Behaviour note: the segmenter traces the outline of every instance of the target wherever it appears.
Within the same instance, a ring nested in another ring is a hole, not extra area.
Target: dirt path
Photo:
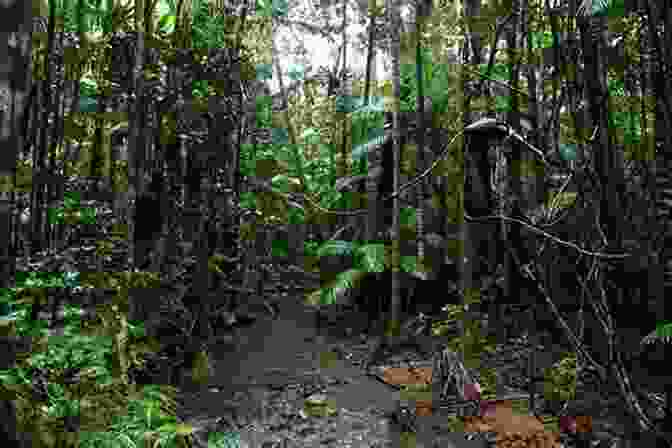
[[[235,431],[240,433],[240,447],[249,448],[357,447],[368,448],[399,447],[399,429],[388,416],[397,408],[399,393],[367,375],[357,363],[356,337],[333,336],[319,337],[326,330],[316,330],[314,311],[302,305],[298,299],[283,298],[280,304],[280,314],[276,320],[264,314],[250,327],[239,329],[234,342],[221,344],[213,353],[215,374],[208,387],[182,393],[179,400],[183,407],[177,412],[188,421],[212,421],[224,417],[224,423],[210,427],[210,431]],[[440,416],[420,418],[416,448],[430,448],[436,446],[456,448],[482,447],[477,440],[468,441],[459,433],[438,434],[432,427]],[[328,416],[310,416],[304,409],[305,400],[318,394],[326,398],[336,413]],[[611,422],[593,412],[588,413],[594,416],[594,428],[601,433],[612,427]],[[546,365],[556,361],[557,355],[554,350],[544,350],[539,355],[538,363]],[[334,347],[345,347],[345,356],[338,356]],[[357,322],[348,320],[347,324],[357,328]],[[595,397],[594,401],[605,404],[601,398]]]
[[[356,446],[371,447],[395,446],[393,440],[398,440],[398,433],[384,415],[394,411],[399,396],[397,392],[369,376],[359,367],[330,350],[338,340],[332,337],[318,337],[313,311],[305,307],[296,299],[284,299],[281,304],[279,317],[274,320],[264,315],[248,328],[238,329],[237,343],[223,344],[213,352],[215,374],[207,388],[186,392],[181,397],[183,417],[204,419],[221,417],[224,412],[236,413],[234,420],[241,429],[250,427],[251,422],[256,422],[255,430],[241,431],[241,439],[249,438],[248,443],[251,447],[272,447],[271,439],[277,441],[279,433],[289,441],[287,446],[347,446],[348,441]],[[338,411],[337,415],[324,418],[308,417],[301,413],[305,397],[322,392]]]
[[[269,317],[263,317],[252,326],[239,332],[240,344],[233,350],[225,348],[214,353],[216,360],[216,378],[213,382],[224,388],[241,386],[262,385],[276,388],[317,372],[324,376],[351,380],[343,394],[337,397],[341,406],[355,410],[359,410],[372,406],[391,411],[395,401],[388,387],[367,376],[361,369],[329,351],[338,340],[331,337],[322,338],[318,336],[313,311],[288,298],[283,304],[278,318],[274,320]],[[324,356],[329,353],[334,354],[327,357],[328,361],[324,363]],[[367,394],[360,394],[365,389]]]

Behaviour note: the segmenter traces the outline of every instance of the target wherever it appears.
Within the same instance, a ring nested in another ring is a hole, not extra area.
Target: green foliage
[[[370,129],[366,139],[362,142],[354,147],[352,153],[353,161],[360,162],[355,165],[357,167],[355,174],[367,174],[366,168],[368,165],[368,157],[369,153],[379,149],[386,137],[383,127],[381,126]]]
[[[78,30],[79,17],[78,2],[64,0],[62,1],[55,1],[56,17],[60,17],[63,22],[63,29],[68,32],[74,32]],[[87,22],[91,22],[91,25],[95,25],[97,21],[97,9],[91,5],[87,4],[87,2],[84,2],[84,8],[82,16],[83,22],[86,25]],[[84,31],[90,30],[90,26],[85,26]]]
[[[272,64],[258,64],[255,66],[256,72],[256,79],[259,81],[266,81],[272,79],[273,68]]]
[[[176,21],[176,15],[168,13],[161,16],[158,23],[157,31],[161,33],[168,34],[173,33]]]
[[[283,257],[287,257],[289,254],[289,243],[287,239],[274,239],[271,244],[271,250],[273,256]]]
[[[463,336],[458,336],[451,339],[448,344],[449,348],[454,351],[461,351],[465,356],[465,364],[469,367],[476,367],[480,358],[480,354],[486,351],[491,353],[494,349],[494,341],[484,333],[485,328],[482,322],[478,319],[474,320],[468,312],[471,307],[476,306],[481,302],[480,290],[468,290],[464,297],[462,304],[449,304],[444,307],[446,315],[444,320],[432,323],[432,335],[439,337],[445,336],[449,332],[453,331],[454,326],[451,322],[461,321],[463,326],[464,331]]]
[[[318,257],[329,256],[343,256],[352,255],[356,247],[356,243],[340,240],[329,240],[323,244],[317,249],[316,253]]]
[[[644,337],[641,342],[641,345],[646,345],[655,343],[660,342],[669,343],[672,338],[672,323],[666,322],[668,323],[661,323],[657,325],[655,330]]]
[[[312,126],[302,133],[300,143],[307,143],[297,148],[299,155],[298,161],[294,149],[289,147],[288,133],[285,128],[273,127],[271,97],[257,97],[257,128],[272,128],[273,143],[269,146],[260,146],[244,145],[241,149],[241,170],[244,175],[256,175],[257,161],[266,157],[282,160],[287,162],[284,178],[290,180],[298,179],[300,171],[303,175],[307,189],[323,208],[327,209],[350,204],[352,198],[346,194],[337,192],[333,187],[333,172],[332,161],[334,149],[330,144],[320,144],[320,137],[325,134],[323,130]],[[362,98],[354,97],[336,98],[336,108],[349,112],[352,124],[352,175],[365,175],[368,171],[368,156],[371,151],[377,150],[384,139],[384,101],[382,97],[373,97],[368,105],[364,105]],[[423,52],[426,62],[424,69],[427,87],[426,91],[433,99],[433,111],[442,113],[449,109],[450,93],[445,87],[451,77],[447,66],[431,64],[431,51],[427,49]],[[404,90],[402,94],[402,101],[408,110],[415,110],[416,95],[415,66],[405,67]],[[304,222],[306,218],[299,209],[289,207],[286,216],[278,217],[284,221],[288,220],[292,223]],[[256,204],[257,194],[242,198],[242,208],[254,208]],[[272,73],[270,66],[262,67],[257,66],[257,78],[268,78]],[[414,220],[415,211],[409,208],[406,221]]]
[[[208,271],[214,273],[223,273],[226,267],[227,263],[226,257],[221,254],[214,254],[208,258]]]
[[[16,183],[15,181],[17,191],[22,192],[27,192],[32,190],[32,162],[28,160],[17,160],[16,179]]]
[[[576,353],[566,353],[561,360],[555,363],[552,367],[545,370],[544,395],[547,400],[563,401],[575,399],[576,389]]]
[[[666,342],[669,342],[670,338],[672,338],[672,323],[664,323],[666,324],[661,324],[657,325],[656,330],[656,336],[662,340]]]
[[[124,160],[116,160],[111,167],[111,172],[113,184],[116,187],[117,191],[127,191],[128,185],[128,162]]]
[[[213,432],[209,434],[208,445],[214,448],[239,448],[241,445],[240,438],[240,434],[236,432]]]
[[[400,79],[401,83],[400,98],[400,103],[401,111],[415,111],[417,104],[417,96],[418,88],[417,83],[416,68],[416,64],[402,64],[400,68]],[[432,52],[430,48],[421,48],[423,68],[423,87],[430,85],[434,74],[434,66],[432,60]]]
[[[501,81],[506,82],[510,79],[510,68],[507,64],[503,64],[497,63],[498,64],[493,64],[490,70],[488,78]],[[481,64],[478,68],[480,73],[482,77],[486,77],[489,66],[488,64]]]
[[[321,246],[320,242],[317,241],[307,240],[304,243],[304,250],[307,256],[314,257],[316,257],[319,249]]]
[[[63,207],[52,208],[50,207],[48,211],[48,216],[50,223],[61,223],[76,224],[80,223],[89,224],[94,224],[96,219],[96,212],[95,208],[82,208],[80,205],[79,192],[71,192],[64,195]]]
[[[256,8],[257,14],[264,16],[283,17],[287,15],[288,11],[288,4],[287,0],[256,0]]]
[[[0,371],[0,390],[16,398],[19,423],[23,429],[37,431],[43,441],[55,440],[62,431],[62,420],[68,416],[79,416],[82,429],[78,446],[87,447],[101,446],[100,443],[115,444],[119,439],[137,440],[140,435],[152,434],[154,446],[172,446],[194,430],[178,422],[175,417],[175,389],[167,386],[145,386],[138,396],[117,379],[111,364],[113,345],[112,337],[97,332],[87,335],[81,334],[80,309],[66,304],[64,336],[46,336],[42,322],[30,322],[27,318],[29,308],[17,303],[16,321],[18,334],[35,334],[32,352],[18,355],[16,367]],[[29,288],[34,291],[44,290],[46,286],[72,286],[78,276],[74,273],[47,276],[30,273],[15,288],[3,290],[3,299],[8,299]],[[143,328],[129,325],[129,339],[126,345],[130,358],[136,363],[139,353],[157,350],[154,345],[142,342],[145,337]],[[33,398],[35,377],[46,379],[42,404],[38,405]]]
[[[272,137],[272,144],[279,146],[285,146],[289,144],[289,136],[288,132],[286,128],[280,128],[274,127],[271,129]]]
[[[549,191],[548,199],[545,201],[547,207],[553,209],[564,209],[570,207],[575,204],[577,196],[577,192],[569,192],[565,191],[561,193],[553,191]]]
[[[612,77],[608,77],[608,88],[610,95],[615,96],[625,96],[625,85],[623,79],[615,79]]]
[[[309,294],[305,299],[305,303],[312,306],[335,305],[350,305],[350,296],[347,294],[343,294],[343,291],[348,291],[353,290],[358,283],[367,273],[363,271],[354,269],[350,269],[340,273],[330,282],[329,282],[321,288]],[[339,300],[345,300],[345,303],[339,302]]]
[[[558,43],[554,43],[553,34],[551,31],[544,31],[540,32],[536,31],[532,33],[532,48],[537,49],[547,48],[551,48],[555,45],[561,45],[561,38],[560,33],[555,33],[556,41]]]
[[[202,98],[207,98],[210,93],[208,86],[208,80],[193,80],[192,92],[195,97]]]
[[[82,431],[80,438],[80,446],[85,447],[110,446],[117,446],[123,440],[126,445],[133,446],[139,446],[178,447],[191,446],[185,443],[193,435],[194,427],[179,422],[174,414],[174,399],[169,397],[166,393],[174,394],[173,389],[162,386],[146,386],[138,397],[128,404],[126,414],[116,417],[113,423],[109,425],[107,431]]]
[[[450,67],[444,64],[438,64],[433,61],[434,57],[430,48],[422,48],[423,60],[423,71],[424,77],[423,82],[424,94],[432,99],[432,112],[435,114],[445,114],[450,108],[451,101],[454,94],[449,86],[454,86],[461,85],[455,71],[451,72]],[[412,112],[416,110],[418,90],[416,76],[416,66],[413,64],[403,64],[400,68],[401,77],[400,108],[402,112]]]
[[[338,273],[335,278],[320,289],[308,295],[305,302],[310,305],[330,305],[339,304],[337,299],[342,298],[349,300],[349,295],[341,292],[354,290],[362,279],[370,272],[382,272],[384,268],[384,246],[380,244],[371,244],[360,246],[359,243],[340,240],[329,240],[315,250],[316,257],[339,256],[354,256],[354,268]]]
[[[479,368],[479,383],[481,386],[483,396],[493,395],[496,393],[497,377],[497,372],[495,368]]]
[[[371,244],[367,244],[357,247],[355,251],[355,265],[367,272],[383,272],[388,265],[386,254],[386,246],[381,243],[373,243]]]
[[[447,419],[447,425],[448,427],[451,432],[463,433],[464,431],[464,421],[460,416],[456,415],[449,415]]]
[[[80,28],[84,33],[101,32],[110,33],[111,31],[119,28],[121,24],[128,21],[129,14],[132,14],[133,4],[119,4],[116,2],[101,0],[86,0],[80,1],[74,0],[51,0],[55,2],[56,16],[58,20],[58,24],[62,24],[62,29],[67,32],[77,32]]]
[[[384,137],[384,109],[383,105],[384,101],[382,97],[372,97],[368,105],[363,106],[352,113],[352,136],[353,146],[352,157],[355,164],[353,174],[365,174],[368,160],[368,152],[377,147],[381,144]]]
[[[353,256],[353,268],[337,274],[335,278],[320,289],[310,294],[306,301],[310,305],[321,305],[336,304],[339,296],[346,297],[341,292],[357,289],[361,281],[370,273],[381,273],[391,268],[390,246],[382,243],[360,243],[341,240],[330,240],[317,247],[313,244],[313,253],[317,258],[329,256]],[[400,271],[413,273],[418,271],[417,256],[400,256]]]
[[[233,42],[231,41],[230,28],[225,15],[219,13],[213,14],[209,6],[209,2],[205,0],[194,0],[193,5],[192,38],[193,47],[197,49],[212,49],[229,47]]]
[[[481,353],[494,351],[494,346],[491,340],[487,336],[483,334],[483,327],[481,322],[477,320],[463,320],[464,330],[464,336],[454,338],[447,344],[451,350],[464,352],[465,358],[465,365],[471,368],[477,366]]]
[[[80,112],[85,113],[95,113],[98,109],[98,101],[96,96],[80,96],[79,101],[78,107]]]
[[[432,99],[432,108],[434,113],[443,114],[448,112],[452,93],[446,86],[456,85],[455,82],[455,75],[450,73],[448,65],[435,65],[433,70],[430,84],[428,86],[427,93]]]
[[[413,207],[403,207],[400,211],[400,226],[406,226],[415,227],[416,223],[417,215],[417,210]]]
[[[341,113],[345,113],[349,114],[354,112],[360,108],[363,103],[363,98],[351,96],[339,95],[336,99],[335,104],[336,112]]]
[[[195,355],[192,367],[192,380],[197,384],[204,385],[208,382],[212,375],[212,365],[207,351],[201,350],[195,354]]]
[[[558,145],[559,149],[559,153],[562,160],[568,161],[572,161],[576,160],[577,150],[577,145],[573,144],[561,143]]]
[[[609,118],[610,126],[612,126],[616,129],[622,130],[625,144],[638,144],[641,140],[641,130],[639,117],[631,112],[627,111],[623,112],[617,111],[613,111],[609,113]]]
[[[88,77],[86,77],[80,80],[80,95],[83,96],[92,97],[98,94],[98,85],[95,80]]]
[[[579,15],[588,15],[596,17],[623,17],[625,14],[625,0],[583,0],[578,9]]]
[[[299,138],[308,144],[319,144],[320,140],[320,135],[318,129],[311,127],[306,128],[299,137]]]
[[[37,369],[44,369],[48,371],[57,372],[69,369],[95,368],[98,375],[97,380],[102,381],[110,381],[110,375],[105,356],[111,345],[111,338],[105,337],[79,336],[74,330],[65,336],[49,336],[49,343],[43,347],[45,351],[32,353],[30,360],[30,368]],[[29,380],[30,375],[26,375],[26,367],[14,367],[8,371],[12,373],[18,378]],[[70,309],[71,313],[78,310]]]

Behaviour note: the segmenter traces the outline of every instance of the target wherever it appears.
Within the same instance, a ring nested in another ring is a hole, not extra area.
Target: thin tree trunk
[[[414,35],[416,39],[416,81],[418,88],[418,95],[416,105],[417,109],[416,114],[416,144],[417,150],[416,154],[417,168],[416,172],[422,172],[425,168],[425,116],[424,79],[423,55],[421,38],[425,20],[431,13],[431,2],[422,2],[418,1],[416,4],[416,32]],[[425,219],[424,212],[425,199],[427,194],[427,182],[423,179],[421,183],[416,190],[416,224],[417,261],[421,264],[422,268],[428,264],[425,261],[425,227],[424,223]],[[428,101],[430,110],[431,116],[431,101]],[[411,297],[407,300],[412,300],[415,298]]]
[[[144,15],[143,0],[135,0],[135,22],[136,38],[135,59],[132,76],[135,98],[133,118],[129,125],[128,180],[128,191],[125,200],[129,201],[141,197],[143,190],[143,181],[144,141],[142,129],[143,123],[143,97],[144,77],[142,73],[144,57]],[[140,255],[144,253],[144,242],[140,245],[136,244],[135,230],[136,224],[134,220],[136,213],[130,213],[128,223],[129,250],[132,255],[131,260],[131,266],[136,266],[144,261]],[[141,304],[143,291],[135,291],[129,292],[129,320],[143,320],[146,316]]]
[[[399,187],[399,173],[401,149],[400,134],[400,44],[401,35],[400,24],[401,20],[400,13],[400,5],[398,0],[389,0],[392,28],[392,65],[393,87],[393,161],[393,191],[397,191]],[[389,319],[386,326],[386,332],[390,330],[397,334],[400,327],[401,297],[400,270],[400,218],[399,214],[400,208],[399,196],[393,199],[392,215],[392,230],[391,234],[392,244],[392,294]]]
[[[463,254],[458,262],[458,267],[460,275],[459,288],[463,302],[472,292],[475,285],[473,277],[474,266],[478,263],[475,243],[479,235],[474,235],[476,223],[467,223],[462,215],[459,222],[461,223],[459,232],[463,245]],[[479,16],[481,7],[480,0],[469,0],[464,2],[464,11],[467,27],[465,31],[465,49],[463,53],[467,59],[466,63],[476,67],[481,63],[481,38],[479,33],[475,31],[472,21]],[[462,73],[464,83],[463,120],[465,127],[473,120],[470,105],[470,97],[465,94],[471,90],[468,85],[466,72]],[[471,177],[472,173],[467,162],[468,157],[467,153],[471,148],[472,136],[463,142],[463,167],[465,175]],[[462,319],[458,322],[460,338],[464,339],[464,323]],[[465,359],[465,354],[463,350],[459,350],[458,354],[463,363]],[[474,193],[465,190],[463,196],[466,200],[466,195]],[[466,51],[467,47],[471,49],[471,55]],[[467,185],[463,183],[463,189]]]

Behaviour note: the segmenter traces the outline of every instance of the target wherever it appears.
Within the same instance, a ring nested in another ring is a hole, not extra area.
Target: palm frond
[[[608,0],[583,0],[579,6],[577,10],[577,14],[581,16],[582,15],[598,16],[604,14],[611,8],[616,6],[616,1]]]
[[[349,269],[338,274],[335,278],[324,285],[319,289],[311,293],[305,298],[304,303],[308,305],[318,307],[327,305],[346,306],[352,305],[352,301],[353,293],[362,280],[368,273],[365,271],[357,269]]]

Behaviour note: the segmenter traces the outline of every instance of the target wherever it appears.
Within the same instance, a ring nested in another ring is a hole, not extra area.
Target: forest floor
[[[391,417],[401,396],[398,391],[368,375],[361,365],[373,344],[362,332],[368,325],[364,318],[352,316],[331,328],[316,328],[314,311],[301,303],[301,297],[285,297],[279,302],[280,312],[276,318],[260,317],[252,326],[237,329],[228,343],[224,342],[213,351],[214,375],[207,387],[196,389],[184,387],[179,397],[180,417],[188,421],[204,422],[202,426],[219,431],[236,431],[240,433],[241,447],[258,448],[289,447],[400,447],[400,429]],[[628,429],[632,424],[616,396],[591,385],[579,385],[577,400],[586,414],[592,416],[594,436],[610,446],[628,447]],[[420,448],[485,446],[466,440],[463,433],[438,434],[430,431],[417,439],[415,446]],[[507,362],[506,386],[522,382],[525,360],[518,359]],[[305,409],[306,399],[325,397],[332,412],[325,416],[312,416]],[[549,366],[560,358],[560,350],[544,347],[537,362]],[[418,360],[418,354],[405,354]],[[640,438],[636,446],[643,446]]]
[[[368,345],[357,337],[341,338],[328,334],[322,334],[316,329],[314,311],[300,304],[300,298],[283,298],[278,318],[260,317],[252,326],[238,329],[230,344],[223,344],[212,353],[214,360],[214,376],[206,390],[184,391],[180,401],[183,405],[183,418],[211,419],[223,416],[222,402],[230,403],[231,418],[227,418],[228,424],[233,420],[242,440],[250,447],[294,446],[298,447],[331,446],[395,446],[388,443],[395,438],[394,429],[386,416],[396,409],[395,390],[367,375],[357,364],[365,355]],[[336,410],[335,415],[321,417],[307,415],[303,406],[305,399],[315,394],[325,394]],[[338,353],[338,346],[353,354],[351,360],[345,360],[343,350]]]

